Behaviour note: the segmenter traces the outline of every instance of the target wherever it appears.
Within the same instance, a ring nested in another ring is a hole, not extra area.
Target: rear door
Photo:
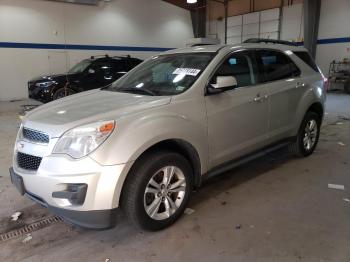
[[[112,82],[118,79],[128,72],[128,66],[127,59],[122,58],[116,59],[118,58],[114,58],[112,62],[112,68],[113,72],[112,77]]]
[[[299,69],[288,56],[287,52],[272,50],[258,50],[256,54],[262,81],[267,91],[269,104],[269,125],[268,130],[270,142],[275,142],[284,138],[291,136],[295,121],[297,106],[302,95],[305,84],[300,76],[301,73]]]
[[[257,66],[253,54],[248,50],[234,52],[225,58],[212,77],[211,82],[215,81],[216,76],[235,76],[238,85],[235,89],[214,95],[205,96],[207,111],[209,144],[210,162],[210,166],[213,167],[225,162],[249,153],[266,145],[267,139],[268,115],[268,104],[265,98],[266,94],[266,87],[258,84],[257,73]]]

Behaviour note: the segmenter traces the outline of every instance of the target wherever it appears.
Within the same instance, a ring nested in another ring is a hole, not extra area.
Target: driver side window
[[[102,84],[104,84],[109,82],[113,80],[113,77],[115,73],[112,66],[109,62],[100,62],[95,64],[94,68],[97,80],[98,81]]]
[[[242,87],[251,85],[255,85],[257,82],[257,67],[254,59],[249,52],[245,51],[236,52],[231,55],[227,58],[225,60],[218,69],[215,74],[215,76],[234,76],[237,81],[237,87]]]

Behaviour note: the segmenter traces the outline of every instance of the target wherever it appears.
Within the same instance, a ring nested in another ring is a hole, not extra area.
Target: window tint
[[[71,68],[68,73],[74,74],[78,73],[82,73],[83,72],[91,65],[91,61],[89,60],[84,60],[82,61],[74,66],[74,67]]]
[[[142,60],[131,58],[130,57],[127,61],[127,67],[128,71],[132,69],[138,65],[142,62]]]
[[[111,63],[114,73],[118,74],[119,73],[123,73],[129,71],[126,64],[126,60],[122,59],[113,59]]]
[[[233,54],[223,62],[223,63],[216,72],[214,76],[233,76],[236,78],[238,87],[253,85],[257,83],[256,76],[257,76],[256,71],[256,65],[255,61],[252,57],[248,52],[243,51],[239,52]]]
[[[96,73],[97,79],[98,81],[103,82],[107,82],[113,79],[114,73],[115,75],[115,70],[110,62],[98,62],[94,65],[94,69]]]
[[[292,52],[297,56],[313,69],[315,72],[319,72],[319,70],[316,64],[312,58],[309,54],[308,52],[304,51],[299,51],[295,52]]]
[[[300,75],[300,71],[296,65],[292,61],[289,57],[280,52],[267,50],[259,50],[258,53],[258,57],[260,60],[260,73],[265,76],[264,79],[265,82],[274,81],[291,77],[294,77]]]

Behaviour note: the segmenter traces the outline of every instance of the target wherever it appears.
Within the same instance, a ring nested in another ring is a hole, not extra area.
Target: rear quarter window
[[[260,70],[260,74],[264,76],[263,82],[267,82],[281,80],[286,78],[299,76],[301,73],[298,67],[294,63],[291,59],[281,52],[276,51],[272,50],[258,50],[258,59],[260,59],[259,64]]]
[[[320,72],[316,64],[313,59],[309,54],[308,52],[304,51],[295,51],[297,52],[292,52],[297,56],[302,60],[303,60],[303,62],[310,66],[315,72]]]

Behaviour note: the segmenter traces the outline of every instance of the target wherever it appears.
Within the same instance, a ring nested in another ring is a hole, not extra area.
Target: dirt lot
[[[31,233],[29,239],[26,234],[6,241],[0,241],[0,261],[8,262],[15,261],[227,261],[266,261],[350,262],[350,201],[350,150],[350,95],[334,93],[328,96],[325,120],[317,150],[311,157],[303,159],[292,158],[285,150],[281,150],[226,173],[207,182],[198,192],[194,193],[190,206],[195,212],[189,215],[185,214],[172,228],[156,233],[140,232],[127,223],[122,214],[118,218],[118,227],[107,231],[90,231],[69,226],[61,222],[57,222]],[[43,208],[18,194],[10,183],[8,168],[11,164],[12,150],[19,122],[17,115],[21,102],[6,103],[2,102],[0,109],[0,234],[52,216]],[[344,185],[346,190],[328,189],[328,183]],[[18,221],[11,221],[11,215],[17,211],[23,212]]]

